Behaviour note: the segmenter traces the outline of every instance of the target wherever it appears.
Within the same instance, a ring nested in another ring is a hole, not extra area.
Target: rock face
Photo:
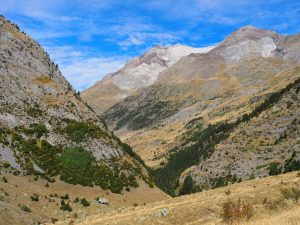
[[[196,48],[180,45],[176,45],[169,47],[162,47],[158,46],[151,49],[143,55],[141,57],[133,59],[126,64],[122,69],[114,73],[107,75],[103,80],[99,81],[93,86],[82,93],[83,99],[87,101],[96,111],[100,113],[107,109],[117,102],[125,98],[137,90],[141,88],[147,87],[155,83],[158,77],[159,73],[169,68],[182,57],[194,53],[205,53],[211,50],[214,47]]]
[[[209,155],[202,160],[195,166],[182,173],[181,180],[182,182],[188,174],[192,176],[196,184],[200,185],[201,189],[207,189],[237,182],[239,180],[244,180],[269,176],[300,169],[300,150],[299,148],[300,140],[299,136],[300,132],[300,125],[299,121],[300,111],[300,71],[298,67],[297,73],[298,77],[296,82],[289,85],[280,91],[276,92],[269,97],[253,111],[259,112],[248,116],[244,116],[243,122],[234,125],[227,133],[225,138],[221,138],[220,142],[216,141],[214,148]],[[265,103],[271,101],[270,105]]]
[[[103,123],[92,110],[80,97],[62,75],[57,66],[50,60],[48,55],[41,46],[24,33],[20,31],[17,25],[12,24],[4,18],[0,16],[0,102],[1,106],[0,113],[0,141],[4,147],[0,149],[2,158],[6,159],[10,157],[12,166],[16,168],[21,167],[24,174],[37,172],[42,173],[47,177],[58,175],[67,182],[89,185],[93,182],[103,187],[114,188],[109,182],[116,181],[116,192],[120,192],[123,187],[122,181],[117,179],[96,181],[96,176],[88,181],[84,178],[76,177],[80,170],[83,174],[89,171],[79,165],[77,173],[75,167],[73,172],[69,170],[68,159],[62,167],[64,153],[76,163],[76,159],[63,150],[67,147],[76,154],[87,157],[86,166],[91,166],[90,171],[114,177],[112,166],[117,167],[131,176],[136,187],[135,176],[144,177],[140,164],[124,150],[123,145],[114,135],[109,132]],[[138,170],[134,172],[121,166],[128,163]],[[15,159],[8,155],[9,150],[13,151]]]
[[[267,99],[271,93],[278,93],[288,85],[299,78],[300,35],[283,36],[274,32],[247,26],[236,31],[207,53],[197,53],[184,56],[166,70],[160,72],[154,84],[138,90],[103,113],[103,118],[111,129],[123,140],[130,144],[137,153],[143,158],[148,166],[155,168],[153,174],[161,188],[170,193],[175,193],[177,179],[181,176],[181,183],[185,178],[187,174],[192,174],[200,189],[206,187],[212,187],[219,179],[220,171],[225,171],[225,157],[218,158],[219,153],[217,144],[227,138],[233,130],[233,125],[239,127],[242,123],[234,124],[257,108]],[[233,161],[240,162],[232,172],[243,171],[235,175],[242,179],[249,179],[249,170],[260,177],[268,174],[267,169],[270,161],[266,159],[260,159],[249,165],[241,159],[246,155],[233,153]],[[283,149],[282,160],[288,160],[291,153]],[[262,167],[266,165],[260,174],[255,172],[255,166]],[[253,159],[263,157],[259,151],[254,153]],[[215,167],[214,161],[220,163],[219,167]],[[273,126],[265,124],[267,129]],[[207,159],[214,155],[213,160]],[[248,168],[252,168],[247,171],[243,167]],[[202,175],[204,182],[200,181]],[[217,155],[212,154],[215,150]],[[243,137],[239,137],[241,142]],[[195,174],[199,174],[198,179]]]
[[[0,38],[1,43],[0,47],[1,65],[0,63],[1,110],[0,123],[4,126],[12,128],[18,126],[28,126],[43,121],[48,130],[53,130],[55,126],[53,117],[59,120],[91,121],[105,131],[105,126],[97,118],[95,114],[87,107],[62,75],[55,64],[51,62],[47,53],[43,50],[39,44],[21,32],[14,26],[2,18],[0,22],[1,29]],[[101,154],[96,155],[99,158],[110,157],[110,155],[121,156],[123,152],[116,148],[110,147],[102,140],[93,140],[94,143],[89,146],[89,150],[95,152],[101,150]],[[58,138],[59,135],[55,132],[50,132],[48,135],[49,142],[55,145],[69,142],[64,138]]]

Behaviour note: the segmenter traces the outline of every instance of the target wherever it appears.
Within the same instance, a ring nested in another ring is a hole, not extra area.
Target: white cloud
[[[64,74],[67,79],[71,81],[71,83],[76,89],[81,91],[89,87],[95,83],[109,73],[115,72],[116,71],[123,67],[126,62],[129,59],[125,57],[109,57],[107,58],[89,58],[81,60],[72,61],[70,64],[62,64],[61,69],[62,73]]]
[[[116,56],[104,57],[91,56],[87,55],[88,51],[85,49],[76,50],[71,46],[48,46],[44,48],[49,52],[50,57],[54,60],[55,63],[59,64],[59,67],[64,76],[68,79],[75,88],[76,89],[81,91],[89,87],[109,73],[115,72],[124,66],[124,64],[128,61],[130,57],[123,56],[121,57]],[[101,53],[96,54],[101,56]]]

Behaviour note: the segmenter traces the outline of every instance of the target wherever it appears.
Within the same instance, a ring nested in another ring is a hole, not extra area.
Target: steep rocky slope
[[[111,129],[123,140],[131,145],[135,151],[145,160],[146,164],[155,169],[153,173],[158,184],[166,191],[173,194],[178,184],[179,175],[188,167],[197,165],[207,153],[203,153],[203,147],[210,143],[209,147],[215,149],[210,140],[219,142],[220,136],[215,133],[224,128],[222,124],[232,124],[244,115],[250,113],[267,99],[271,93],[278,92],[299,78],[300,35],[283,36],[271,31],[264,30],[249,26],[240,29],[232,34],[217,46],[207,53],[191,54],[182,58],[167,70],[160,73],[156,82],[152,85],[138,91],[112,107],[103,113],[103,117]],[[239,161],[242,156],[237,154],[235,161]],[[218,157],[213,160],[222,161]],[[290,154],[285,152],[287,158]],[[245,173],[242,178],[247,178]],[[216,169],[216,173],[221,171]]]
[[[181,58],[192,53],[206,53],[214,47],[194,48],[177,44],[169,47],[162,47],[158,46],[151,49],[140,57],[130,60],[123,68],[116,72],[108,75],[102,80],[98,82],[90,88],[84,91],[81,96],[86,101],[99,113],[101,113],[137,90],[151,85],[156,82],[159,73],[169,68]]]
[[[186,171],[183,177],[190,175],[195,182],[195,185],[200,185],[200,189],[225,185],[229,182],[236,182],[239,180],[249,179],[255,177],[264,177],[270,175],[274,175],[300,169],[300,92],[300,78],[296,82],[289,85],[284,89],[267,97],[267,99],[251,113],[243,116],[240,123],[236,122],[231,128],[223,131],[228,137],[220,142],[216,141],[216,145],[208,156],[203,158],[199,163]],[[300,76],[300,67],[298,71]]]
[[[12,24],[3,17],[0,18],[0,138],[1,168],[10,167],[14,174],[39,176],[53,183],[58,175],[61,180],[73,184],[79,184],[87,186],[99,186],[105,189],[109,189],[116,193],[121,193],[125,189],[136,188],[140,179],[152,185],[146,171],[142,165],[142,161],[131,151],[130,147],[120,142],[121,141],[108,131],[104,123],[100,121],[95,113],[84,102],[62,75],[55,64],[50,60],[48,55],[41,46],[24,33],[21,32],[17,26]]]

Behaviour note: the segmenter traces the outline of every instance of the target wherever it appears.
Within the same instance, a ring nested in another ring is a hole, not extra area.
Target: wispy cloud
[[[100,56],[91,56],[87,55],[90,51],[87,49],[82,49],[78,50],[71,46],[45,46],[46,51],[50,53],[51,57],[55,62],[59,64],[60,69],[65,76],[77,90],[81,91],[89,87],[109,73],[113,72],[120,69],[130,58],[125,56],[120,56],[100,57],[101,53],[94,54]]]
[[[81,91],[89,87],[95,83],[109,73],[119,70],[125,63],[129,59],[125,57],[108,57],[106,58],[88,58],[80,60],[75,60],[70,63],[66,64],[62,64],[61,70],[66,77],[77,89]]]

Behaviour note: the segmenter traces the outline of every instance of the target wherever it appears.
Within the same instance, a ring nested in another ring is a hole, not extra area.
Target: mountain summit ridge
[[[91,87],[82,92],[82,98],[87,101],[99,113],[121,100],[125,98],[139,89],[147,87],[153,84],[157,81],[159,73],[160,73],[169,68],[181,58],[184,56],[194,53],[206,53],[215,47],[211,46],[202,48],[195,48],[178,44],[169,47],[157,46],[152,48],[139,57],[131,59],[121,70],[114,73],[110,73]]]

